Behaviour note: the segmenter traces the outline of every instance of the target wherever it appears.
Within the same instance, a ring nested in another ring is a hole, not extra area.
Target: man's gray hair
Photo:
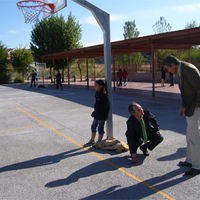
[[[135,112],[134,107],[140,105],[138,103],[134,102],[133,102],[129,105],[128,110],[130,114],[136,113]]]

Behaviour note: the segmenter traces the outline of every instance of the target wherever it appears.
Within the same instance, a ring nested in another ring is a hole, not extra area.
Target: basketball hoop
[[[19,9],[23,14],[24,15],[25,23],[33,23],[33,22],[37,23],[39,21],[39,17],[41,13],[45,13],[52,14],[54,13],[54,4],[50,3],[46,3],[42,1],[38,0],[25,0],[17,2],[17,5]]]

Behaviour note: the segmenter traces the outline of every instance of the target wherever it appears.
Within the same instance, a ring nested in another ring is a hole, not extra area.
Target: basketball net
[[[42,1],[36,0],[26,0],[22,1],[19,1],[17,4],[17,5],[19,9],[22,13],[24,15],[25,23],[37,23],[39,21],[39,17],[41,13],[53,13],[54,11],[54,4],[48,4]]]

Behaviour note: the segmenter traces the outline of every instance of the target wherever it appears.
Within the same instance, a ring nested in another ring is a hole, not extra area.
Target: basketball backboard
[[[46,4],[47,3],[52,4],[53,2],[54,6],[54,12],[52,13],[44,13],[44,18],[46,18],[59,11],[67,6],[67,0],[44,0]]]

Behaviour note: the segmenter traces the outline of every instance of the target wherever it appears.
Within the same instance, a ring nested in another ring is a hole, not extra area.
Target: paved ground
[[[128,82],[126,87],[122,86],[123,87],[117,87],[116,90],[123,89],[129,90],[130,89],[136,91],[140,93],[152,94],[152,83],[142,82]],[[169,86],[171,85],[167,83],[166,82],[165,87],[161,87],[161,83],[156,83],[155,86],[155,90],[158,94],[162,94],[169,93],[169,92],[173,94],[180,94],[179,87],[178,89],[178,84],[176,84],[172,87]],[[85,81],[83,82],[71,82],[70,84],[74,86],[81,86],[85,87],[87,86],[87,82]],[[94,81],[90,81],[89,84],[89,86],[93,86],[94,85]]]
[[[158,117],[165,140],[160,146],[151,153],[150,157],[145,159],[140,153],[139,158],[139,162],[136,166],[130,163],[129,153],[117,154],[104,151],[97,151],[93,149],[89,152],[80,146],[89,140],[90,132],[90,125],[92,120],[90,115],[94,101],[94,94],[92,90],[70,88],[63,91],[58,91],[54,89],[30,89],[26,86],[20,85],[9,85],[0,87],[0,199],[5,200],[22,200],[27,199],[31,200],[46,199],[50,200],[99,199],[195,199],[199,199],[200,193],[199,187],[200,183],[200,177],[190,178],[184,177],[183,174],[186,169],[181,169],[176,165],[179,161],[184,159],[185,153],[185,119],[178,117],[177,112],[179,107],[178,103],[179,99],[164,98],[160,97],[155,99],[133,93],[126,95],[118,93],[114,95],[114,133],[116,138],[126,141],[124,134],[126,127],[125,123],[128,116],[127,109],[127,105],[132,101],[138,101],[145,107],[150,108]]]

